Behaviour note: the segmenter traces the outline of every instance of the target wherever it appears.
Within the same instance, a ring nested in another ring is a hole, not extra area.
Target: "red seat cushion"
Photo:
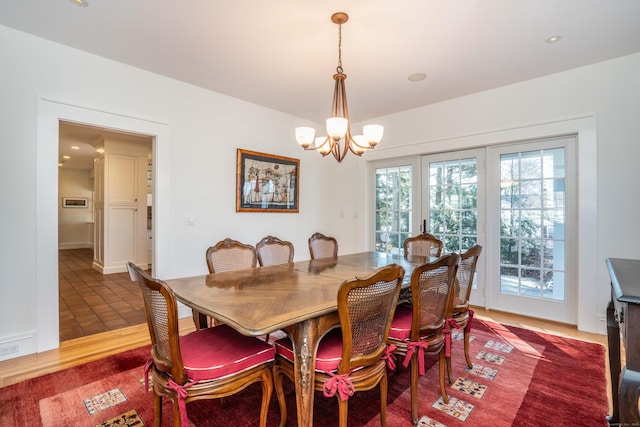
[[[243,335],[226,325],[220,325],[210,328],[202,329],[180,337],[181,350],[184,367],[188,377],[194,381],[199,381],[215,379],[240,372],[246,369],[274,360],[275,351],[272,346],[259,339]]]
[[[393,321],[392,322],[389,334],[389,338],[397,340],[406,340],[410,338],[412,322],[413,310],[411,304],[401,304],[396,307]],[[438,321],[438,317],[432,314],[431,318],[426,319],[429,324]],[[427,336],[420,338],[426,338]]]
[[[408,304],[401,304],[396,307],[389,334],[389,338],[400,340],[407,340],[410,336],[412,321],[412,306]]]
[[[342,334],[339,328],[331,331],[324,336],[320,341],[317,352],[315,370],[322,372],[328,372],[337,370],[342,354]],[[276,341],[275,345],[277,354],[281,355],[292,363],[294,360],[293,347],[290,339],[287,337]]]

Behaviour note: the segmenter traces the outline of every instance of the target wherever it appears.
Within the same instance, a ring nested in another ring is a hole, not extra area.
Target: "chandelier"
[[[373,124],[363,126],[363,134],[352,136],[348,111],[345,87],[345,80],[347,76],[343,72],[341,56],[341,47],[342,41],[341,26],[348,21],[348,14],[341,12],[331,15],[331,21],[338,25],[338,60],[336,72],[333,76],[335,83],[331,112],[331,117],[326,120],[326,129],[328,136],[315,137],[315,129],[310,127],[296,127],[296,139],[300,146],[306,150],[317,150],[323,157],[331,153],[337,161],[341,162],[349,151],[360,157],[367,149],[373,149],[382,138],[383,134],[383,126]]]

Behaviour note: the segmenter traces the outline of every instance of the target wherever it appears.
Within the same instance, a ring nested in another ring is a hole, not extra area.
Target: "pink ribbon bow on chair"
[[[468,311],[469,315],[467,324],[465,327],[465,331],[469,333],[471,331],[471,327],[472,321],[474,317],[474,312],[472,309],[468,309]]]
[[[419,375],[425,375],[424,360],[424,352],[428,347],[428,343],[420,341],[416,342],[409,341],[407,344],[407,353],[404,359],[403,364],[405,368],[409,365],[411,358],[417,347],[418,351],[418,357]]]
[[[331,377],[323,384],[323,395],[326,397],[333,397],[337,391],[339,394],[340,399],[344,401],[354,394],[355,390],[353,384],[349,378],[348,378],[352,371],[347,372],[349,373],[337,375],[331,372],[324,372]]]
[[[451,318],[446,319],[443,331],[445,335],[445,356],[450,358],[451,343],[451,339],[450,335],[451,331],[451,327],[458,329],[460,329],[460,327],[455,319]]]
[[[153,359],[151,358],[145,363],[144,368],[144,372],[145,388],[145,392],[149,392],[149,376],[150,370],[153,364]]]
[[[178,404],[181,420],[181,426],[188,426],[188,420],[186,408],[186,402],[185,400],[187,396],[186,388],[188,388],[196,384],[198,382],[194,382],[183,385],[179,385],[171,379],[169,379],[168,384],[168,388],[175,391],[177,395],[178,399]]]
[[[396,366],[395,359],[395,353],[394,353],[397,348],[394,344],[387,344],[385,351],[385,355],[381,357],[383,358],[381,359],[386,360],[387,367],[391,370],[395,370]]]

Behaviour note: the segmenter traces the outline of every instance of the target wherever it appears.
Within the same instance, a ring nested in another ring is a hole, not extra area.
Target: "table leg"
[[[314,389],[315,373],[314,368],[316,351],[319,337],[318,332],[318,318],[313,318],[294,325],[288,328],[293,343],[294,355],[295,385],[298,427],[309,427],[313,425]]]
[[[299,427],[313,427],[314,390],[315,378],[315,361],[318,342],[325,333],[339,324],[338,312],[332,312],[289,326],[285,328],[293,343],[295,377],[294,382],[296,395],[297,417]]]

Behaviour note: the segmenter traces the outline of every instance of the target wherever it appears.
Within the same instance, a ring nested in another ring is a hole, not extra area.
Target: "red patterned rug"
[[[605,350],[603,346],[489,322],[475,321],[471,346],[474,370],[466,370],[461,341],[454,341],[453,353],[454,384],[448,388],[450,402],[447,406],[440,401],[435,358],[427,360],[428,372],[420,380],[419,398],[420,426],[531,426],[554,425],[607,427],[605,419],[608,409],[605,369]],[[143,347],[55,373],[43,376],[0,389],[0,426],[153,426],[152,394],[144,392],[143,365],[149,356],[149,347]],[[189,426],[250,426],[259,423],[260,387],[255,385],[228,399],[225,407],[214,401],[193,402],[188,405]],[[410,426],[409,370],[406,369],[389,375],[388,426]],[[379,392],[375,390],[358,393],[349,400],[349,426],[379,426]],[[314,419],[316,426],[337,426],[337,405],[334,399],[325,398],[316,393]],[[295,404],[292,385],[285,381],[288,401],[289,426],[295,425]],[[277,426],[279,422],[278,406],[274,395],[270,408],[268,426]],[[171,426],[171,406],[167,400],[164,406],[163,426]]]

